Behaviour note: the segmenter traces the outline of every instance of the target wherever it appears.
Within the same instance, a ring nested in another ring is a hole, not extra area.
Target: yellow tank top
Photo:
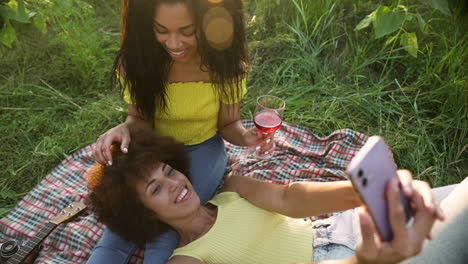
[[[163,136],[169,136],[186,145],[192,145],[201,143],[215,135],[218,130],[218,119],[221,103],[228,104],[238,103],[246,93],[245,79],[242,83],[242,90],[240,95],[236,95],[234,100],[228,100],[224,98],[220,98],[216,95],[212,83],[200,82],[191,82],[169,83],[167,87],[167,112],[156,109],[155,113],[154,128],[156,133]],[[133,104],[128,87],[124,85],[124,100],[129,104]]]
[[[224,192],[216,196],[210,202],[218,207],[218,215],[215,223],[205,235],[183,247],[175,249],[172,256],[181,255],[193,257],[205,263],[211,263],[276,264],[307,262],[312,261],[313,247],[313,231],[311,222],[292,218],[256,207],[234,192]]]

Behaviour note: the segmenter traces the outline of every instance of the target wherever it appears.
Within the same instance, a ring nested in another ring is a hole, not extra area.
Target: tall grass
[[[415,59],[399,47],[385,44],[385,40],[374,40],[370,30],[353,31],[360,20],[376,8],[376,1],[288,0],[247,0],[246,4],[249,42],[253,66],[248,80],[249,90],[242,105],[242,118],[250,118],[254,100],[259,95],[267,93],[279,95],[287,100],[285,121],[304,125],[322,137],[337,129],[349,128],[371,135],[382,135],[393,150],[396,161],[400,167],[411,169],[417,177],[428,181],[434,186],[458,182],[468,175],[467,154],[468,108],[466,20],[457,15],[446,16],[414,1],[402,1],[421,14],[427,22],[426,33],[417,31],[421,53]],[[45,35],[28,25],[18,25],[18,41],[12,49],[0,47],[0,139],[4,145],[0,151],[0,217],[6,213],[65,156],[94,141],[97,136],[122,120],[126,114],[117,90],[110,89],[109,72],[118,44],[119,1],[65,0],[61,1],[36,1],[38,10],[48,17],[49,29]]]
[[[467,26],[467,20],[456,15],[446,16],[428,7],[407,0],[413,11],[418,13],[427,20],[427,32],[418,32],[420,54],[416,59],[394,45],[385,45],[385,40],[375,40],[370,31],[353,31],[359,21],[375,9],[376,5],[366,1],[303,1],[299,0],[283,1],[278,5],[271,1],[250,1],[250,9],[259,11],[258,16],[273,16],[252,23],[251,33],[255,40],[251,43],[255,62],[250,79],[255,89],[247,98],[252,101],[260,93],[273,93],[287,98],[286,121],[306,125],[319,135],[325,135],[336,129],[347,127],[370,135],[375,134],[384,136],[394,152],[396,160],[400,167],[411,169],[417,177],[428,181],[434,186],[457,182],[467,176],[466,149],[468,145],[467,134],[468,130],[467,35],[462,28]]]
[[[3,146],[0,151],[0,216],[4,215],[26,193],[66,156],[76,150],[92,142],[101,133],[121,120],[125,114],[117,91],[110,89],[109,74],[114,54],[118,47],[118,2],[104,5],[101,1],[89,2],[80,0],[74,1],[37,1],[36,10],[44,14],[49,20],[48,32],[43,35],[29,25],[19,25],[18,40],[13,48],[0,47],[0,113],[1,117],[0,136]]]

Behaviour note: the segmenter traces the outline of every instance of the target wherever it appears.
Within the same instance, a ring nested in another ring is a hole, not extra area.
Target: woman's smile
[[[169,49],[166,46],[166,50],[171,57],[176,60],[180,60],[185,58],[188,57],[188,56],[190,52],[189,48],[184,49],[180,51],[173,51]]]
[[[192,192],[185,187],[180,191],[180,192],[176,199],[175,203],[180,203],[185,201],[189,199],[192,193]]]

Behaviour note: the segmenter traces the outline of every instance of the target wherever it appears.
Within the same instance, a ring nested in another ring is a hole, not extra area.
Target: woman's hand
[[[413,182],[412,185],[411,195],[408,197],[411,201],[414,219],[412,226],[407,226],[404,210],[401,204],[399,194],[399,180],[391,180],[387,186],[386,195],[388,202],[389,214],[390,222],[394,235],[393,241],[387,242],[382,242],[376,238],[376,230],[369,214],[362,209],[359,215],[361,224],[362,242],[356,250],[356,257],[359,263],[396,263],[413,256],[417,255],[422,249],[425,238],[430,237],[430,232],[435,220],[440,217],[434,211],[428,210],[427,201],[432,201],[432,197],[430,194],[430,187],[426,184],[420,184],[420,182]],[[407,171],[399,171],[400,178],[412,175]]]
[[[274,137],[274,133],[264,134],[259,131],[255,128],[250,128],[252,129],[247,129],[243,135],[246,146],[255,147],[257,152],[258,151],[261,153],[267,154],[272,153],[275,149],[275,145],[273,137]]]
[[[425,208],[429,212],[435,215],[438,220],[444,220],[444,217],[440,208],[437,204],[433,197],[432,192],[429,185],[425,182],[412,179],[412,175],[410,171],[406,170],[399,170],[398,173],[399,179],[402,185],[402,189],[405,195],[411,200],[411,198],[414,194],[415,190],[422,196],[424,202]]]
[[[218,124],[218,128],[222,135],[224,139],[231,143],[235,145],[242,146],[257,147],[263,153],[270,153],[274,151],[275,147],[273,138],[275,133],[272,133],[265,135],[259,132],[257,129],[253,128],[248,129],[244,127],[243,123],[240,119],[239,104],[237,103],[229,105],[225,104],[222,104],[221,107]]]
[[[92,155],[97,162],[108,165],[108,166],[112,165],[112,156],[110,148],[114,142],[120,143],[120,148],[123,153],[128,153],[128,146],[130,142],[130,131],[126,123],[123,123],[111,129],[97,138],[95,145]]]
[[[98,137],[95,144],[92,155],[97,162],[111,166],[112,164],[112,154],[110,148],[113,143],[120,143],[120,148],[123,153],[127,153],[128,149],[131,139],[130,135],[132,131],[146,130],[151,131],[153,130],[153,120],[149,120],[140,115],[139,111],[136,105],[132,104],[128,104],[128,114],[126,119],[124,123],[120,124]]]

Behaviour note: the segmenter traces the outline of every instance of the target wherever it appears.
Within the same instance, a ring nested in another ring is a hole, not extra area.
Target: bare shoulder
[[[195,258],[188,256],[183,256],[179,255],[171,258],[167,263],[168,264],[201,264],[204,263]]]

